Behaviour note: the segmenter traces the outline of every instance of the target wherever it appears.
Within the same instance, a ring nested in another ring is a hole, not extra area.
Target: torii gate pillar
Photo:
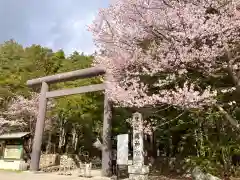
[[[112,174],[112,144],[111,140],[112,122],[112,106],[110,102],[109,101],[108,96],[105,92],[104,103],[104,111],[103,130],[102,139],[103,143],[102,154],[102,175],[105,176],[111,176]]]

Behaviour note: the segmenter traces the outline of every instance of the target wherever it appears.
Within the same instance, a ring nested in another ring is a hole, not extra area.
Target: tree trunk
[[[197,131],[198,130],[194,129],[194,133],[195,145],[194,145],[196,149],[196,150],[197,157],[199,157],[200,152],[199,154],[198,143],[198,136]]]
[[[52,132],[49,128],[48,137],[48,138],[46,150],[46,154],[50,154],[51,153],[52,145],[52,141],[51,143],[52,139]],[[50,120],[49,124],[50,122],[49,126],[51,129],[52,125],[52,119],[48,119]]]
[[[49,131],[48,136],[47,146],[46,150],[46,154],[50,154],[51,153],[52,145],[52,141],[51,143],[52,137],[52,131]]]
[[[62,146],[64,146],[66,139],[66,134],[64,126],[64,124],[63,122],[60,128],[59,142],[58,147],[58,152],[61,153],[62,153]]]
[[[74,152],[76,152],[77,148],[78,140],[78,136],[77,131],[75,126],[73,127],[72,138],[72,147],[74,148]]]

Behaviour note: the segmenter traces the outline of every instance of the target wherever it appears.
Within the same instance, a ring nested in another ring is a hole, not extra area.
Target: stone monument
[[[133,164],[128,167],[129,179],[132,180],[148,180],[149,167],[145,165],[144,164],[144,154],[143,135],[143,119],[141,114],[137,112],[133,114],[132,124],[133,126]]]
[[[128,178],[128,157],[129,153],[128,151],[129,147],[128,146],[129,140],[129,135],[127,134],[119,134],[117,137],[117,153],[116,171],[117,179],[123,179]]]
[[[121,134],[117,136],[117,164],[120,165],[128,165],[128,134]]]

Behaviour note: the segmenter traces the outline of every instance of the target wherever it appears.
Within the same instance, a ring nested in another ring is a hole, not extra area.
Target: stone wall
[[[76,167],[80,164],[77,163],[79,163],[77,159],[73,160],[75,159],[70,155],[62,155],[60,158],[60,167],[69,167],[72,169],[78,168]]]
[[[56,166],[65,167],[77,168],[79,165],[80,160],[77,158],[73,158],[73,155],[61,155],[61,156],[57,154],[42,154],[40,160],[40,169],[52,166]]]
[[[40,169],[52,166],[55,166],[60,164],[60,158],[58,154],[42,154],[40,160]]]

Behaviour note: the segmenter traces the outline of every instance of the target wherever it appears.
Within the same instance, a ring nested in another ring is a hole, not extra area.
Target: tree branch
[[[235,128],[239,130],[240,128],[239,129],[240,126],[236,120],[229,115],[227,111],[224,110],[221,106],[217,105],[216,106],[218,109],[225,117],[230,123],[231,125],[235,127]]]
[[[183,112],[179,114],[179,115],[172,119],[157,126],[157,128],[161,127],[174,121],[181,117],[182,115],[186,113],[186,111]]]
[[[228,45],[225,45],[225,49],[228,59],[228,63],[227,61],[228,65],[227,70],[233,81],[236,86],[237,90],[240,90],[240,82],[239,77],[235,76],[233,71],[232,64],[234,62],[238,59],[240,58],[240,56],[238,56],[234,58],[233,58],[231,53],[228,49]]]

